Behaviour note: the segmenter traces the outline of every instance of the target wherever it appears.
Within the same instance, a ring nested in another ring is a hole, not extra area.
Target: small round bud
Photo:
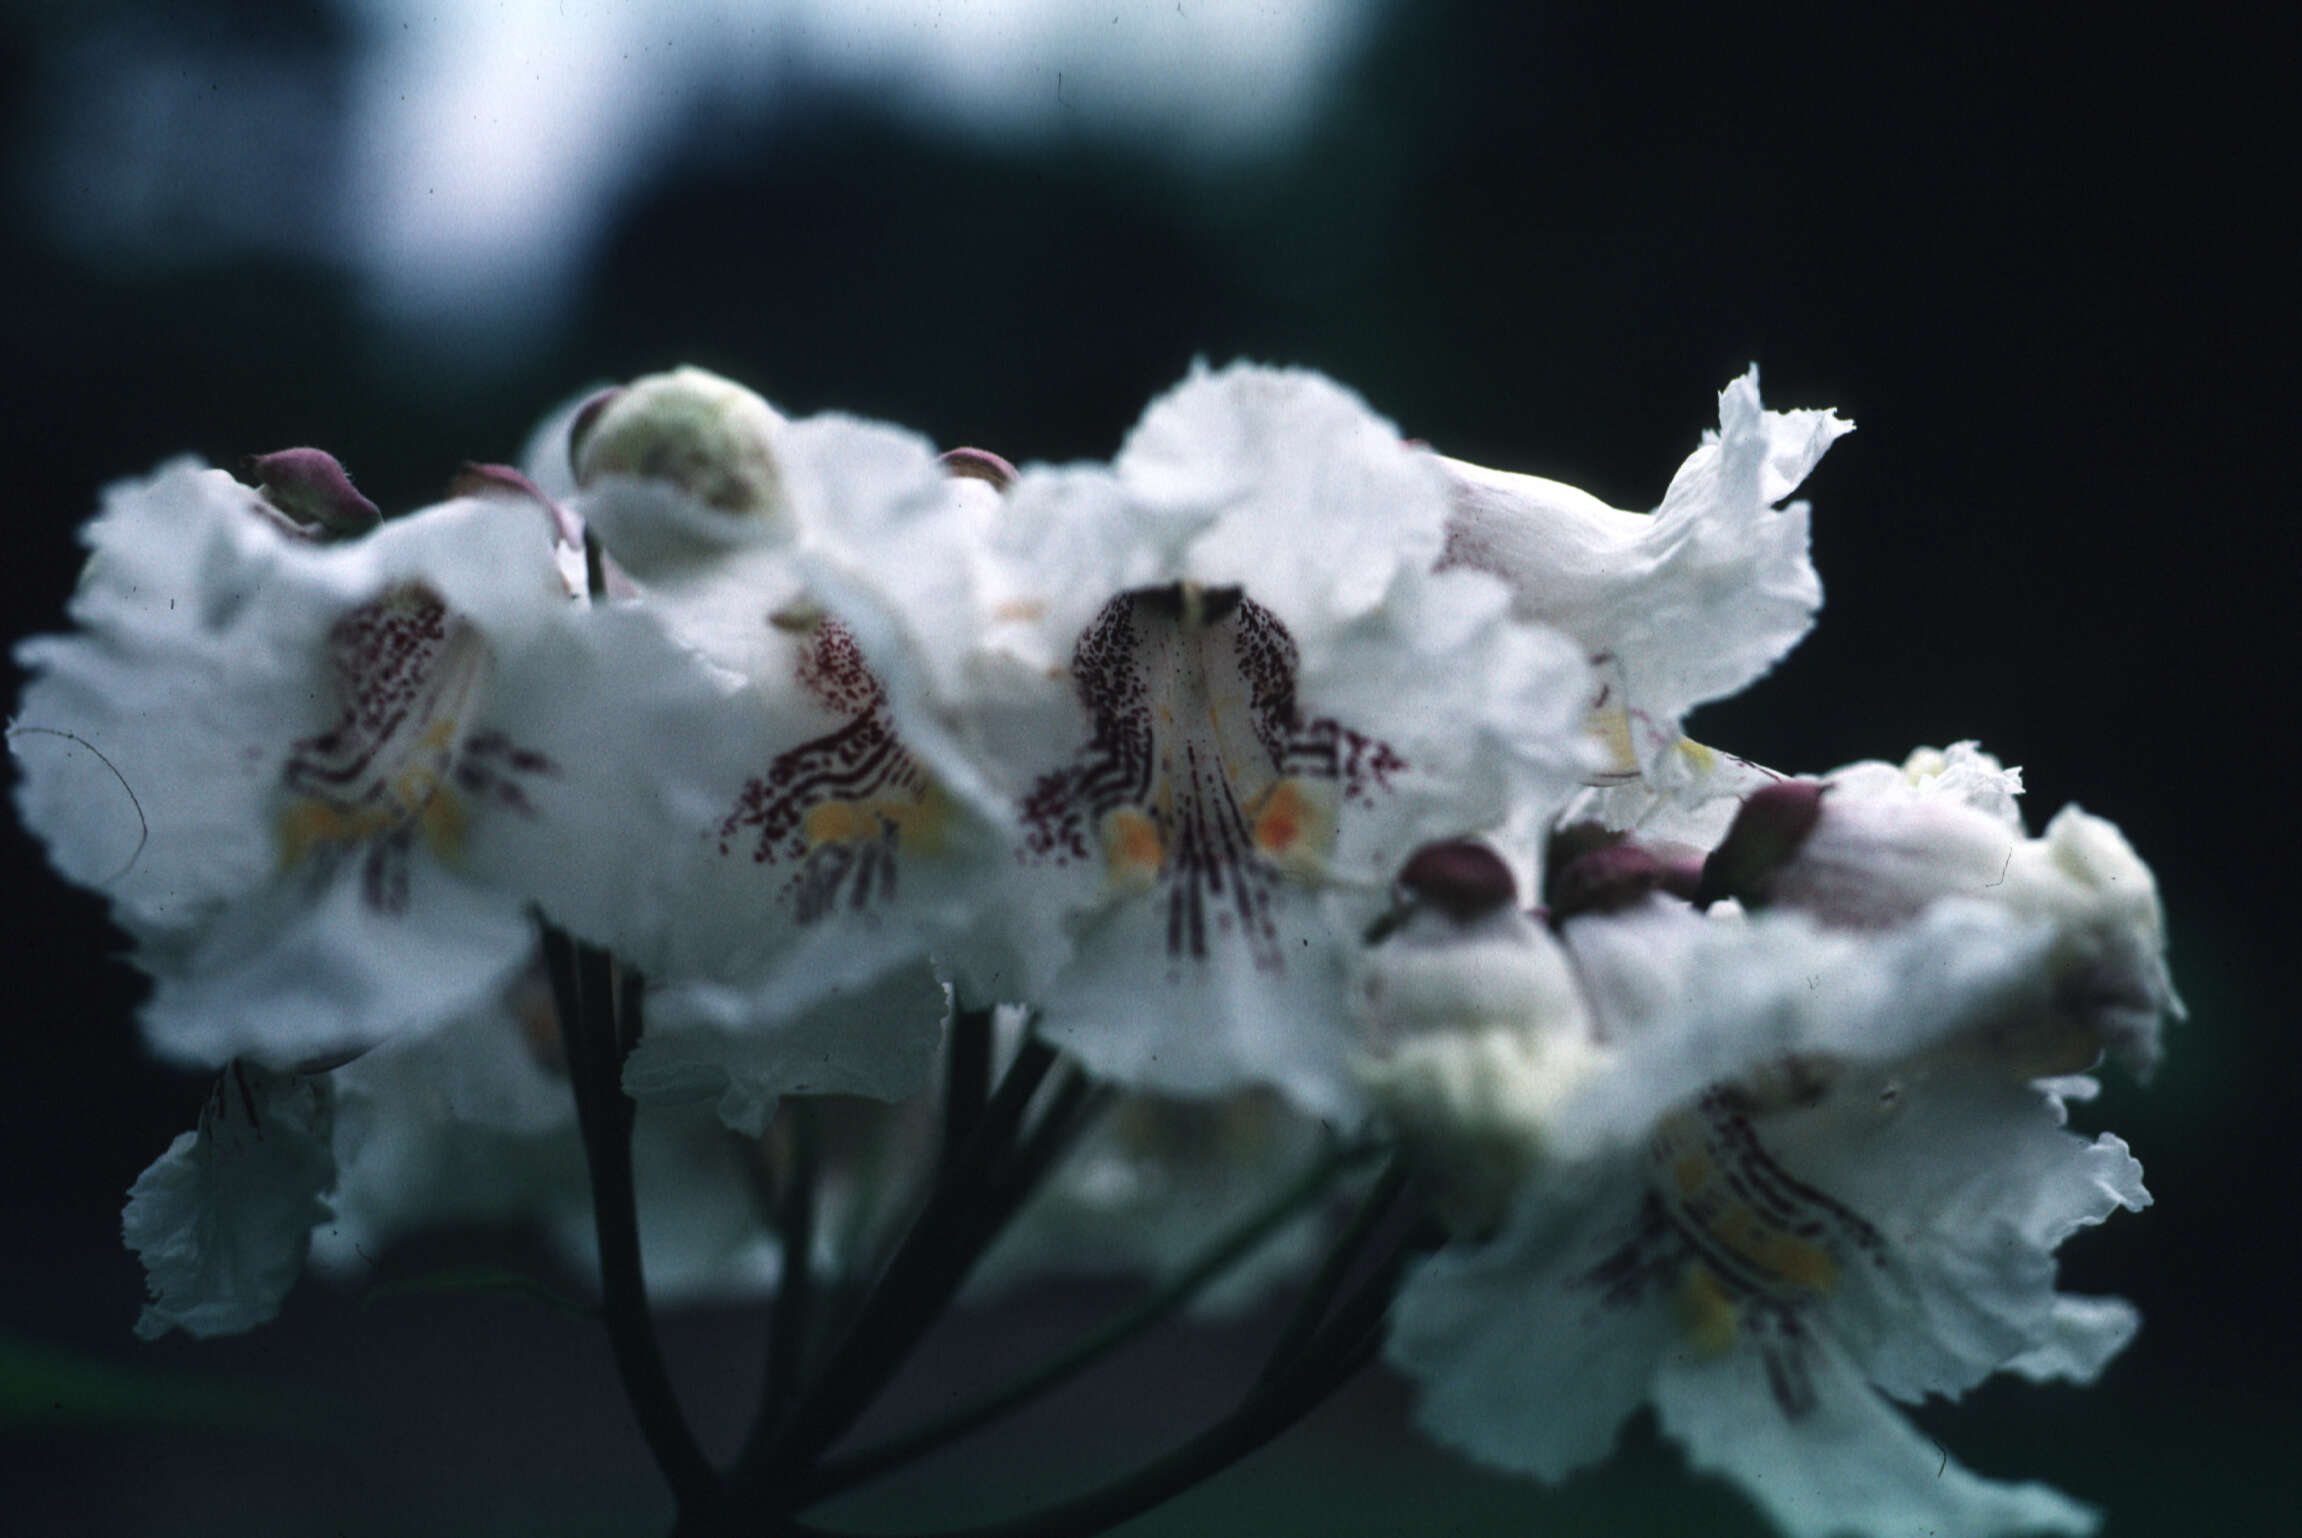
[[[1476,842],[1462,841],[1425,846],[1409,858],[1396,883],[1411,901],[1433,907],[1459,921],[1472,920],[1516,903],[1516,883],[1506,863],[1492,850]]]
[[[373,530],[381,521],[380,509],[356,490],[339,461],[321,449],[301,446],[248,459],[246,470],[256,480],[267,503],[299,525],[314,526],[337,538],[353,538]]]
[[[582,459],[586,442],[606,409],[624,394],[624,386],[603,387],[581,402],[568,420],[567,447],[569,473],[580,480]]]
[[[650,376],[580,407],[569,434],[577,484],[588,487],[609,476],[670,483],[706,506],[728,513],[771,517],[781,508],[781,483],[771,445],[784,420],[759,396],[740,385],[700,369],[684,367],[668,373]]]
[[[956,478],[969,478],[985,481],[1001,492],[1011,487],[1018,477],[1018,472],[1009,461],[990,451],[962,446],[946,451],[938,458],[947,475]]]

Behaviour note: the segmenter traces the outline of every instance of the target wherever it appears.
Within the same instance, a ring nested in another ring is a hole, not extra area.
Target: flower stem
[[[1380,1346],[1384,1320],[1406,1264],[1444,1238],[1435,1225],[1420,1217],[1394,1242],[1355,1296],[1335,1309],[1327,1325],[1312,1328],[1286,1366],[1257,1380],[1236,1410],[1191,1441],[1101,1489],[1014,1518],[928,1535],[924,1538],[1089,1538],[1151,1509],[1217,1475],[1303,1419],[1374,1358]]]
[[[1355,1261],[1405,1187],[1407,1175],[1404,1159],[1395,1157],[1374,1184],[1304,1290],[1268,1356],[1262,1375],[1267,1381],[1285,1370],[1310,1340],[1348,1276]]]
[[[737,1488],[750,1494],[794,1485],[800,1472],[851,1427],[944,1310],[988,1236],[977,1208],[991,1192],[994,1174],[1011,1165],[1010,1150],[1027,1107],[1055,1062],[1055,1052],[1035,1038],[1027,1038],[983,1111],[964,1149],[943,1167],[931,1195],[831,1357],[774,1437],[762,1440],[738,1466]]]
[[[966,1528],[943,1530],[921,1538],[1089,1538],[1156,1507],[1219,1474],[1307,1416],[1373,1358],[1381,1340],[1379,1307],[1339,1313],[1334,1328],[1316,1333],[1292,1365],[1275,1376],[1259,1381],[1232,1413],[1193,1439],[1103,1488],[1011,1518]],[[822,1530],[808,1529],[814,1538],[829,1538]],[[1387,1284],[1377,1302],[1388,1303]]]
[[[613,958],[546,923],[541,926],[544,955],[559,1018],[591,1181],[600,1264],[604,1319],[624,1390],[644,1437],[678,1504],[683,1528],[707,1532],[725,1510],[725,1488],[693,1436],[670,1382],[647,1302],[638,1230],[631,1139],[636,1107],[622,1091],[620,1078],[626,1041],[636,1041],[641,1028],[638,979],[627,972],[619,984]],[[618,1020],[619,995],[630,1017]]]
[[[946,1060],[943,1138],[943,1156],[946,1163],[955,1160],[972,1134],[986,1104],[990,1090],[993,1038],[993,1010],[955,1007]]]
[[[782,1258],[778,1289],[771,1310],[769,1355],[754,1436],[769,1436],[796,1393],[804,1360],[812,1305],[814,1237],[820,1166],[820,1136],[813,1102],[803,1097],[790,1097],[782,1109],[789,1121],[790,1163],[777,1204],[776,1223]]]
[[[1207,1248],[1187,1267],[1134,1305],[1033,1369],[947,1415],[842,1458],[827,1461],[806,1481],[801,1506],[825,1499],[917,1459],[988,1424],[1056,1388],[1167,1318],[1207,1283],[1255,1250],[1327,1189],[1338,1174],[1374,1151],[1373,1145],[1359,1145],[1326,1155],[1259,1211]]]

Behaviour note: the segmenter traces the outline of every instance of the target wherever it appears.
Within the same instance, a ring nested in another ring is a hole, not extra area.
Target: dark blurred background
[[[2139,1299],[2146,1330],[2094,1391],[1996,1386],[1923,1424],[1984,1473],[2039,1476],[2109,1508],[2108,1534],[2286,1530],[2301,1489],[2290,1259],[2291,909],[2276,862],[2293,857],[2291,484],[2270,462],[2292,395],[2266,358],[2292,307],[2273,46],[2204,16],[2117,21],[2104,9],[1993,7],[1985,20],[1772,10],[1162,0],[739,4],[17,4],[0,9],[0,340],[15,546],[0,572],[9,636],[57,628],[98,488],[187,450],[220,462],[298,442],[332,448],[387,509],[430,500],[461,460],[512,458],[539,412],[584,384],[692,360],[741,377],[796,413],[838,406],[1026,459],[1108,455],[1145,401],[1201,356],[1321,367],[1446,453],[1576,481],[1621,506],[1651,507],[1734,374],[1757,360],[1770,405],[1834,405],[1862,424],[1808,484],[1828,602],[1814,637],[1747,697],[1702,712],[1696,735],[1791,770],[1972,737],[2027,772],[2033,827],[2070,798],[2118,821],[2161,874],[2189,1020],[2150,1087],[2117,1080],[2085,1119],[2129,1138],[2159,1202],[2067,1247],[2070,1284]],[[8,822],[9,1104],[0,1121],[0,1478],[20,1532],[646,1533],[665,1510],[589,1326],[494,1298],[379,1303],[309,1283],[273,1327],[232,1342],[134,1341],[140,1274],[117,1237],[125,1187],[195,1114],[205,1086],[147,1063],[100,900],[62,885]],[[1482,1476],[1411,1441],[1401,1385],[1375,1373],[1301,1432],[1139,1530],[1277,1534],[1762,1532],[1740,1499],[1685,1472],[1638,1426],[1625,1459],[1558,1492]],[[1036,1417],[945,1458],[853,1520],[949,1522],[1135,1459],[1221,1403],[1265,1321],[1175,1337]],[[907,1382],[909,1404],[934,1404],[1116,1302],[1121,1293],[1072,1286],[964,1317]],[[672,1321],[675,1363],[722,1440],[749,1398],[759,1321],[707,1310]],[[386,1263],[405,1275],[496,1242],[466,1236]]]

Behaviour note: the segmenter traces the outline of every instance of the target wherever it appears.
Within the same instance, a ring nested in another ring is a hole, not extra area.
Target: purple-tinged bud
[[[1823,800],[1828,787],[1818,781],[1793,779],[1766,786],[1747,797],[1723,840],[1707,859],[1693,900],[1703,907],[1730,896],[1752,907],[1763,906],[1771,894],[1772,877],[1798,853],[1822,817]]]
[[[503,497],[524,498],[536,504],[546,515],[555,543],[580,550],[584,542],[582,522],[521,471],[506,465],[465,463],[450,482],[447,493],[452,498],[475,497]]]
[[[356,490],[339,461],[321,449],[297,447],[247,459],[246,470],[256,480],[267,503],[301,526],[315,526],[336,538],[354,538],[373,530],[381,521],[380,509]]]
[[[1548,920],[1555,926],[1582,914],[1614,912],[1632,906],[1657,890],[1687,898],[1700,887],[1701,860],[1625,842],[1587,851],[1549,877]]]
[[[967,446],[946,451],[938,458],[948,476],[959,478],[970,478],[984,481],[1004,493],[1018,478],[1018,471],[1008,460],[990,451]]]
[[[581,481],[584,445],[602,415],[624,392],[623,386],[608,386],[595,392],[579,405],[569,421],[568,438],[569,473]]]
[[[1427,845],[1409,858],[1396,883],[1413,901],[1433,907],[1458,921],[1467,922],[1516,903],[1516,883],[1507,865],[1494,851],[1476,842],[1462,841]]]
[[[1598,850],[1614,847],[1625,840],[1627,834],[1593,821],[1577,821],[1556,826],[1550,832],[1544,846],[1542,858],[1543,882],[1542,896],[1546,905],[1554,900],[1553,893],[1559,873],[1571,867],[1584,856]]]

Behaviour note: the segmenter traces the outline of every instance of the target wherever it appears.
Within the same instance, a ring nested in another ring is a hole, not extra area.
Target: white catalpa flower
[[[122,1223],[126,1243],[142,1260],[151,1297],[136,1325],[137,1335],[151,1340],[176,1327],[200,1337],[245,1331],[274,1317],[305,1263],[314,1223],[321,1219],[337,1174],[332,1145],[334,1106],[326,1083],[235,1061],[225,1070],[201,1113],[197,1130],[181,1134],[132,1186]]]
[[[1516,613],[1563,631],[1582,646],[1600,676],[1590,724],[1607,749],[1609,778],[1645,777],[1658,789],[1676,790],[1706,767],[1678,756],[1681,718],[1696,705],[1736,693],[1763,674],[1805,635],[1822,595],[1809,555],[1809,508],[1803,501],[1781,505],[1850,424],[1828,411],[1763,411],[1755,367],[1720,394],[1720,427],[1682,464],[1653,513],[1622,512],[1566,484],[1443,459],[1454,496],[1443,561],[1497,574],[1510,584]]]
[[[85,536],[94,551],[70,608],[77,632],[25,642],[17,656],[32,674],[13,741],[23,764],[18,805],[65,875],[104,890],[158,984],[144,1017],[151,1044],[173,1060],[215,1064],[243,1055],[281,1068],[425,1028],[488,999],[531,955],[533,927],[515,888],[532,854],[582,839],[623,793],[593,775],[582,738],[546,746],[528,733],[527,711],[567,677],[628,668],[631,645],[604,632],[570,639],[569,528],[502,478],[474,477],[465,496],[338,543],[278,512],[300,505],[273,474],[266,498],[222,473],[180,461],[146,481],[115,486]]]
[[[1417,1420],[1435,1437],[1493,1465],[1554,1480],[1604,1457],[1628,1414],[1649,1401],[1696,1464],[1734,1477],[1796,1538],[1919,1527],[1963,1535],[2091,1531],[2092,1513],[2042,1486],[1996,1484],[1949,1464],[1891,1405],[1963,1392],[1997,1369],[2089,1380],[2134,1332],[2134,1312],[2119,1302],[2057,1295],[2053,1252],[2072,1231],[2149,1200],[2125,1145],[2108,1133],[2091,1142],[2064,1131],[2061,1097],[2090,1083],[2031,1084],[1976,1031],[2015,993],[2022,956],[1990,944],[2005,926],[1952,904],[1898,935],[1829,934],[1797,914],[1703,920],[1666,897],[1650,897],[1624,913],[1571,919],[1562,936],[1584,981],[1594,1037],[1621,1064],[1671,1063],[1693,1045],[1730,1071],[1689,1095],[1629,1083],[1647,1072],[1600,1074],[1550,1125],[1551,1142],[1492,1235],[1452,1244],[1411,1277],[1395,1310],[1390,1359],[1422,1386]],[[1939,977],[1946,956],[1974,974],[1960,982]],[[1952,948],[1970,938],[1984,947],[1985,963]]]
[[[1244,367],[1196,374],[1149,410],[1110,467],[1027,468],[1002,499],[887,502],[809,551],[818,592],[850,623],[884,679],[903,741],[952,797],[1020,823],[1013,878],[985,901],[999,922],[1025,931],[1014,947],[1022,977],[991,979],[963,950],[946,957],[963,986],[1040,1005],[1043,1034],[1101,1074],[1138,1088],[1197,1098],[1268,1083],[1314,1114],[1351,1114],[1359,1098],[1348,1069],[1348,960],[1397,867],[1421,843],[1491,828],[1556,805],[1588,767],[1579,734],[1588,673],[1564,638],[1512,618],[1501,582],[1467,569],[1433,573],[1446,540],[1447,487],[1437,465],[1343,389],[1313,374]]]
[[[538,471],[566,455],[579,488],[571,503],[606,546],[615,597],[606,610],[655,626],[678,643],[659,675],[623,685],[626,695],[710,694],[709,718],[692,731],[633,727],[600,748],[618,780],[651,788],[600,842],[550,858],[581,863],[551,874],[553,918],[651,975],[650,1028],[626,1080],[642,1098],[720,1096],[731,1125],[757,1131],[782,1091],[904,1095],[924,1077],[945,1009],[929,962],[931,948],[983,921],[985,883],[1003,879],[1012,859],[1011,817],[989,819],[946,792],[897,732],[880,672],[849,626],[811,590],[801,552],[818,530],[969,495],[920,439],[897,430],[832,416],[789,422],[747,389],[685,368],[600,395],[538,437]],[[619,703],[563,690],[553,698],[564,719],[537,732],[555,742]]]

